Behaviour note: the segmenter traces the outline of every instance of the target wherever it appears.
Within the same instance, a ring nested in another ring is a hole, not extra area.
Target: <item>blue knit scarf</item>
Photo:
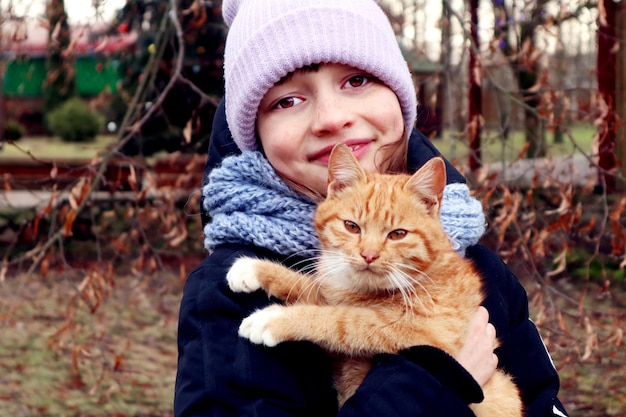
[[[242,154],[225,158],[220,166],[211,172],[208,183],[202,189],[205,210],[210,214],[211,219],[204,229],[205,238],[204,243],[207,250],[211,251],[218,245],[224,243],[253,244],[284,255],[313,255],[319,248],[319,243],[314,227],[313,220],[316,203],[294,191],[283,182],[263,155],[256,151],[244,151]],[[467,247],[478,242],[485,229],[485,219],[481,203],[470,196],[469,189],[466,184],[448,184],[444,191],[441,210],[441,222],[455,250],[463,256]]]

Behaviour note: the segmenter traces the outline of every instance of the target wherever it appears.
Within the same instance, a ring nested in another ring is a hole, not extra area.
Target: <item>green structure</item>
[[[4,94],[7,99],[12,98],[41,97],[43,93],[43,85],[46,75],[46,56],[30,56],[17,58],[8,60],[3,84]],[[104,91],[116,93],[118,82],[121,78],[119,71],[119,61],[105,56],[94,56],[78,56],[75,61],[76,79],[78,94],[83,97],[93,97]]]

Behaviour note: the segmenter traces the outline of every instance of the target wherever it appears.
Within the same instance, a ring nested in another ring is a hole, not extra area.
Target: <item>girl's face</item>
[[[329,155],[334,145],[340,142],[346,143],[364,168],[370,172],[378,172],[380,165],[388,161],[395,149],[403,143],[404,125],[400,104],[394,92],[384,84],[364,71],[340,64],[322,64],[314,69],[302,69],[291,74],[268,90],[260,104],[257,119],[257,130],[266,156],[273,167],[285,177],[322,195],[326,194]]]

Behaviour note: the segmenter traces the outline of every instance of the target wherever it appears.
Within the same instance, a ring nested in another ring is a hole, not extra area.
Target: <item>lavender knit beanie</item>
[[[406,136],[412,130],[416,115],[416,95],[411,76],[387,17],[375,0],[223,0],[222,8],[224,19],[229,28],[224,57],[225,99],[227,121],[235,142],[241,150],[256,150],[256,118],[260,101],[271,87],[284,76],[300,67],[320,63],[338,63],[352,66],[367,72],[379,79],[394,91],[399,100],[403,114]]]

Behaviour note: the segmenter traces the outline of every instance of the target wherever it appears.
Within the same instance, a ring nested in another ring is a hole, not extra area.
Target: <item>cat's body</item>
[[[302,274],[272,262],[247,258],[237,260],[226,277],[233,291],[254,291],[260,288],[284,301],[286,305],[273,305],[254,313],[243,321],[239,333],[253,342],[273,346],[283,341],[306,340],[313,342],[341,358],[337,363],[336,383],[340,405],[354,393],[370,366],[370,360],[376,353],[395,352],[417,345],[433,345],[453,355],[460,350],[467,328],[469,319],[483,301],[482,282],[471,262],[459,256],[453,249],[439,222],[439,208],[445,183],[445,166],[440,157],[430,161],[414,175],[375,175],[365,173],[347,147],[338,145],[333,152],[329,166],[329,196],[317,207],[315,222],[322,249],[314,275]],[[498,371],[483,388],[485,401],[471,405],[477,416],[522,416],[521,402],[517,388],[506,374]]]

